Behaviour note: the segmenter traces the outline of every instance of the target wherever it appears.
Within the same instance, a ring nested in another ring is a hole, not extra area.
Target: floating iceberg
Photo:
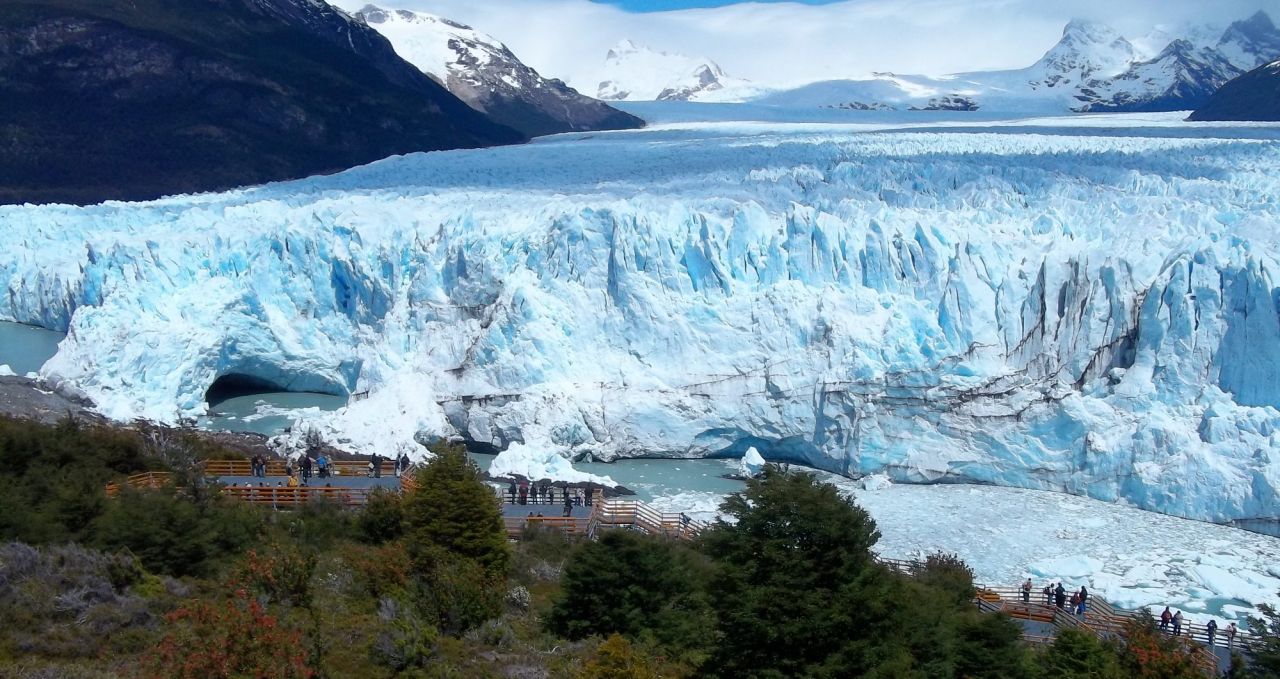
[[[741,475],[745,477],[751,477],[760,474],[764,467],[766,462],[755,447],[749,447],[739,462],[738,470]]]
[[[149,203],[0,208],[0,317],[69,332],[41,376],[90,396],[107,416],[168,421],[204,414],[204,393],[217,379],[243,376],[284,389],[355,396],[350,406],[313,424],[331,440],[358,448],[383,449],[426,436],[458,436],[501,450],[526,441],[607,459],[623,456],[736,457],[753,447],[770,459],[799,462],[853,477],[885,473],[893,482],[971,482],[1063,491],[1189,517],[1216,520],[1279,516],[1280,320],[1277,315],[1280,154],[1275,128],[1190,126],[1173,121],[1126,129],[1125,118],[1089,118],[1076,130],[1055,122],[934,130],[878,130],[823,125],[727,124],[548,138],[522,147],[404,156],[335,175],[220,194],[177,197]]]

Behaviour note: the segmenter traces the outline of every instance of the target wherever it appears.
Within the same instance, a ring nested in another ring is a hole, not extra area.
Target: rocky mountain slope
[[[0,139],[0,202],[96,202],[108,199],[147,199],[169,194],[206,191],[340,170],[395,154],[517,142],[524,136],[476,112],[395,54],[389,43],[367,25],[317,0],[13,0],[0,5]]]
[[[1194,112],[1189,119],[1195,121],[1280,121],[1280,61],[1274,61],[1227,83],[1214,94],[1203,107]]]
[[[560,80],[543,78],[537,71],[523,63],[502,42],[469,27],[434,15],[406,10],[390,10],[368,5],[355,14],[390,40],[399,54],[472,107],[487,114],[496,121],[530,136],[564,132],[639,128],[643,121],[597,100],[584,96]]]

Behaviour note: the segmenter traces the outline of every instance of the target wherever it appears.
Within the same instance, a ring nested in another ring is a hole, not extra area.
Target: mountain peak
[[[1249,18],[1232,23],[1223,34],[1215,48],[1238,68],[1247,71],[1268,63],[1280,57],[1280,32],[1266,12],[1260,10]]]

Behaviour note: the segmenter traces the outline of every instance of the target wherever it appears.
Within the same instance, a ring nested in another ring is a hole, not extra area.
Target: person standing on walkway
[[[528,489],[528,485],[526,481],[521,481],[519,485],[519,505],[527,505]]]
[[[1031,589],[1032,591],[1032,581],[1029,577],[1022,585],[1021,590],[1022,600],[1024,604],[1029,604]]]
[[[312,463],[311,459],[308,455],[304,454],[300,463],[302,475],[303,484],[307,485],[311,477],[312,467]]]
[[[319,478],[329,478],[329,462],[327,456],[322,452],[318,454],[317,460],[318,474]]]
[[[1078,600],[1076,611],[1076,614],[1081,617],[1085,616],[1087,608],[1088,592],[1086,587],[1082,586],[1077,594]]]
[[[563,506],[563,510],[562,517],[571,517],[573,506],[572,500],[567,487],[564,489]]]
[[[1226,648],[1231,649],[1238,630],[1237,626],[1235,622],[1230,622],[1225,632],[1228,644]]]
[[[373,467],[373,478],[381,478],[381,467],[383,459],[379,454],[374,453],[371,460]]]
[[[1183,618],[1182,611],[1177,611],[1172,618],[1172,634],[1175,636],[1180,636],[1182,627]]]
[[[1047,606],[1052,606],[1053,602],[1053,587],[1052,583],[1047,583],[1042,591],[1045,600],[1044,603]]]
[[[514,480],[510,482],[507,490],[508,496],[508,504],[516,504],[517,486]]]
[[[1211,619],[1206,626],[1206,630],[1208,642],[1211,649],[1215,646],[1216,635],[1218,626],[1215,619]]]
[[[1055,593],[1056,607],[1059,609],[1064,609],[1066,601],[1066,591],[1062,584],[1063,583],[1058,583],[1055,589]]]
[[[1163,611],[1160,616],[1160,621],[1159,626],[1162,631],[1167,631],[1169,625],[1172,620],[1173,616],[1168,606],[1165,606]]]

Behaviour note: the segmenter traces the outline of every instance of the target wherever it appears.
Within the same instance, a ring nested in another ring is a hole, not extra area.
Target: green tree
[[[441,550],[453,555],[476,561],[492,576],[505,576],[511,559],[504,523],[494,494],[483,481],[479,469],[468,459],[463,446],[444,444],[433,449],[434,458],[419,470],[416,477],[417,489],[408,494],[404,502],[407,548],[415,566],[424,571],[433,569]]]
[[[702,539],[705,552],[717,562],[710,589],[718,611],[718,643],[706,668],[720,676],[753,676],[757,677],[867,675],[887,659],[869,639],[896,633],[882,627],[891,617],[893,606],[886,597],[892,589],[887,571],[875,564],[870,549],[880,537],[869,514],[841,497],[833,486],[819,482],[811,475],[769,465],[758,478],[748,480],[746,490],[729,497],[720,508],[732,521],[719,521]]]
[[[972,601],[975,595],[974,575],[972,569],[956,555],[941,553],[936,553],[928,556],[919,570],[914,574],[917,581],[934,588],[944,595],[950,603],[966,606]]]
[[[706,563],[686,546],[663,537],[650,536],[630,531],[609,531],[596,542],[587,542],[577,547],[568,560],[561,580],[562,592],[547,618],[548,627],[556,633],[575,640],[594,635],[621,634],[634,639],[651,640],[666,649],[688,649],[705,644],[714,619],[705,596]]]
[[[1251,636],[1245,651],[1248,655],[1249,667],[1249,676],[1259,679],[1280,679],[1280,612],[1270,604],[1259,604],[1258,609],[1260,615],[1249,617],[1248,626]]]
[[[1124,675],[1120,669],[1118,653],[1114,647],[1101,641],[1096,635],[1078,630],[1067,629],[1058,633],[1053,643],[1037,657],[1037,662],[1041,675],[1047,679],[1123,679]]]

